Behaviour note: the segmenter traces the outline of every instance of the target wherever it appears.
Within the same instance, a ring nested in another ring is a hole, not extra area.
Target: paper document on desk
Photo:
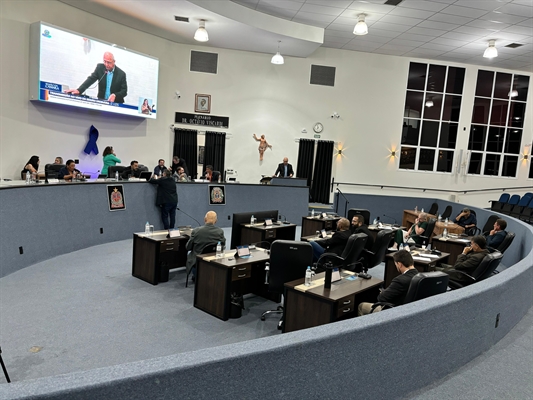
[[[413,260],[418,261],[431,262],[432,260],[431,258],[419,256],[415,256],[414,255]]]
[[[436,254],[426,254],[424,255],[423,256],[423,257],[434,258],[439,258],[440,256]]]

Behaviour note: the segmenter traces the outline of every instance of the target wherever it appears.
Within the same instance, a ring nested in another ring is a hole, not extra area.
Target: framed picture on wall
[[[200,113],[210,113],[211,105],[211,95],[203,94],[196,94],[195,97],[195,112]]]
[[[198,153],[198,163],[199,165],[203,165],[204,163],[204,156],[205,146],[199,146]]]

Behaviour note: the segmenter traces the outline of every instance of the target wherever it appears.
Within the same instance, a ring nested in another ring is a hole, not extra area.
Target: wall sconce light
[[[395,157],[396,155],[396,151],[391,151],[390,155],[392,156],[390,157]]]
[[[338,149],[338,150],[337,154],[340,155],[342,155],[342,149]]]
[[[532,144],[526,144],[525,146],[524,144],[523,155],[523,159],[526,160],[530,157],[529,156]]]

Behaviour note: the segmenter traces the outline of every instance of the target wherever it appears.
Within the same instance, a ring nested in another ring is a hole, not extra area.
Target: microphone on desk
[[[395,225],[397,224],[397,220],[394,218],[385,214],[383,214],[383,216],[389,218],[393,220]]]
[[[193,217],[182,210],[178,207],[176,207],[176,209],[184,214],[195,221],[198,225],[199,226],[201,226],[200,222]]]
[[[286,216],[285,216],[281,214],[279,214],[279,218],[277,219],[281,219],[282,216],[284,219],[283,223],[285,224],[289,224],[289,222],[287,220]]]
[[[253,246],[257,247],[257,246],[262,244],[266,244],[269,246],[266,248],[266,252],[269,256],[270,254],[271,243],[267,241],[258,241],[260,242],[253,243],[249,246]]]

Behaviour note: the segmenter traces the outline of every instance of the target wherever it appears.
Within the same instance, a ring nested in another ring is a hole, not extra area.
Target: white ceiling
[[[107,1],[103,0],[60,0],[73,6],[125,25],[181,43],[204,45],[192,39],[199,19],[205,19],[210,38],[206,46],[270,53],[275,53],[278,39],[282,41],[281,50],[282,55],[306,57],[320,46],[347,50],[475,64],[533,72],[533,0],[404,0],[397,6],[385,5],[385,0],[198,0],[184,1],[140,0]],[[360,13],[365,13],[369,31],[368,35],[358,37],[352,33]],[[496,40],[499,56],[491,60],[481,57],[490,39]],[[190,23],[174,22],[174,15],[189,17]],[[515,49],[504,47],[512,42],[524,45]]]

